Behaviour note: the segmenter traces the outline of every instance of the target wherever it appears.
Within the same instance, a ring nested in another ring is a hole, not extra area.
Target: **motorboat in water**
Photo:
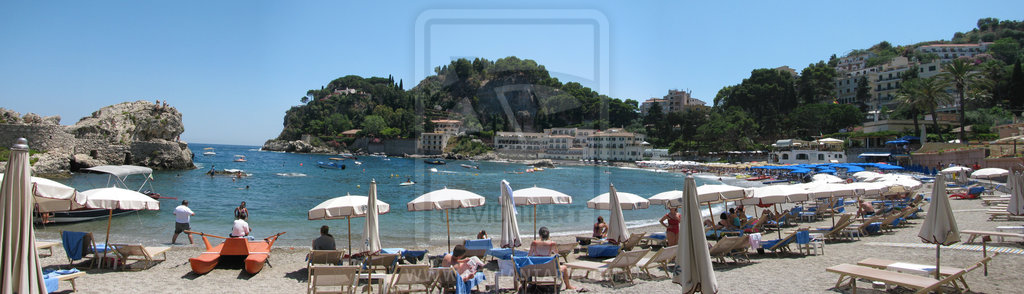
[[[331,162],[318,161],[317,164],[318,167],[328,169],[339,169],[344,170],[346,167],[346,165],[342,163],[330,161]]]
[[[202,154],[205,156],[212,156],[216,155],[216,152],[215,152],[213,147],[206,147],[205,149],[204,147],[204,152]]]
[[[439,159],[435,159],[431,158],[433,159],[425,159],[424,162],[428,164],[440,165],[444,165],[446,164],[444,160]]]
[[[246,156],[242,155],[235,155],[234,162],[247,162]]]
[[[403,182],[398,185],[400,186],[408,186],[415,185],[415,182],[414,182],[410,180],[410,181]]]
[[[251,241],[243,237],[235,237],[229,238],[207,234],[199,232],[184,231],[189,234],[197,234],[202,237],[206,250],[197,257],[188,259],[192,269],[197,274],[205,274],[213,270],[218,264],[222,257],[233,257],[244,258],[244,268],[247,273],[252,274],[256,274],[261,271],[267,261],[273,245],[279,237],[285,233],[285,231],[259,241]],[[212,246],[208,237],[221,238],[224,242],[216,246]]]
[[[472,165],[466,164],[460,164],[461,167],[471,169],[479,169],[479,166]]]
[[[152,185],[152,169],[147,167],[128,165],[104,165],[83,169],[82,171],[107,175],[107,179],[108,187],[104,188],[88,190],[80,193],[86,194],[90,192],[94,193],[102,189],[115,188],[140,193],[157,200],[162,199],[170,199],[175,200],[178,198],[164,196],[154,191]],[[81,222],[104,218],[111,214],[111,211],[106,209],[83,209],[69,208],[68,210],[47,212],[41,211],[36,212],[49,214],[44,222],[51,223],[70,223]],[[112,215],[121,215],[130,213],[136,210],[130,210],[114,209]],[[138,187],[134,189],[134,182],[142,181]],[[43,222],[42,217],[37,217],[36,222]]]

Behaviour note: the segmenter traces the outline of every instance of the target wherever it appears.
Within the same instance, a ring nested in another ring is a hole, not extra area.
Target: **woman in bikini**
[[[597,219],[597,223],[594,224],[592,237],[599,239],[605,239],[607,235],[608,226],[604,221],[603,217],[598,215]]]
[[[662,217],[659,221],[662,225],[666,227],[666,234],[667,242],[668,246],[673,246],[677,244],[678,240],[679,226],[681,215],[677,211],[677,207],[672,207],[667,214]]]
[[[246,220],[248,220],[249,213],[246,207],[246,202],[242,201],[239,207],[236,208],[234,212],[236,218]]]

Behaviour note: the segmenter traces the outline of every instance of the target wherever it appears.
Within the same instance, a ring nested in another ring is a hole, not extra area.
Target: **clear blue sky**
[[[259,145],[280,133],[284,112],[308,91],[343,75],[382,76],[393,75],[409,89],[416,84],[417,70],[445,64],[453,57],[485,57],[491,60],[510,55],[537,60],[564,81],[577,80],[622,99],[642,100],[665,95],[668,89],[691,89],[695,97],[709,102],[721,87],[738,83],[754,69],[787,65],[799,70],[811,63],[886,40],[896,45],[951,38],[954,32],[972,30],[978,18],[1020,19],[1024,1],[721,1],[579,2],[517,1],[506,3],[479,3],[475,1],[418,1],[373,3],[330,1],[26,1],[0,1],[0,107],[43,115],[60,115],[68,125],[106,105],[135,100],[166,100],[183,113],[186,130],[181,139],[191,142]],[[418,47],[417,35],[430,41]],[[602,70],[608,74],[603,84],[598,77]],[[529,16],[544,15],[542,21]]]

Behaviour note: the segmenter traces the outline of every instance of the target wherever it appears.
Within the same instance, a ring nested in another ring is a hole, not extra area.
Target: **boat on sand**
[[[244,268],[247,273],[251,274],[255,274],[262,270],[263,266],[268,260],[271,248],[278,238],[283,232],[277,234],[259,241],[250,241],[246,238],[229,238],[207,234],[199,232],[184,231],[189,234],[197,234],[202,236],[203,242],[206,247],[205,251],[197,257],[190,258],[189,262],[193,271],[198,274],[205,274],[213,270],[217,265],[222,257],[233,257],[244,258]],[[224,242],[216,246],[212,246],[207,237],[222,238]]]

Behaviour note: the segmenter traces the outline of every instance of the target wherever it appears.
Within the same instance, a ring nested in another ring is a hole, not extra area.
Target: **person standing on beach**
[[[196,214],[188,207],[188,200],[183,200],[181,205],[175,208],[174,212],[175,218],[175,228],[174,233],[172,237],[172,245],[176,243],[176,239],[181,232],[188,230],[190,230],[190,217]],[[189,244],[194,244],[191,234],[188,234]]]
[[[672,246],[676,245],[678,241],[679,225],[681,217],[681,214],[677,212],[677,207],[671,207],[668,213],[662,217],[659,221],[662,225],[666,227],[666,234],[667,242],[668,246]]]

